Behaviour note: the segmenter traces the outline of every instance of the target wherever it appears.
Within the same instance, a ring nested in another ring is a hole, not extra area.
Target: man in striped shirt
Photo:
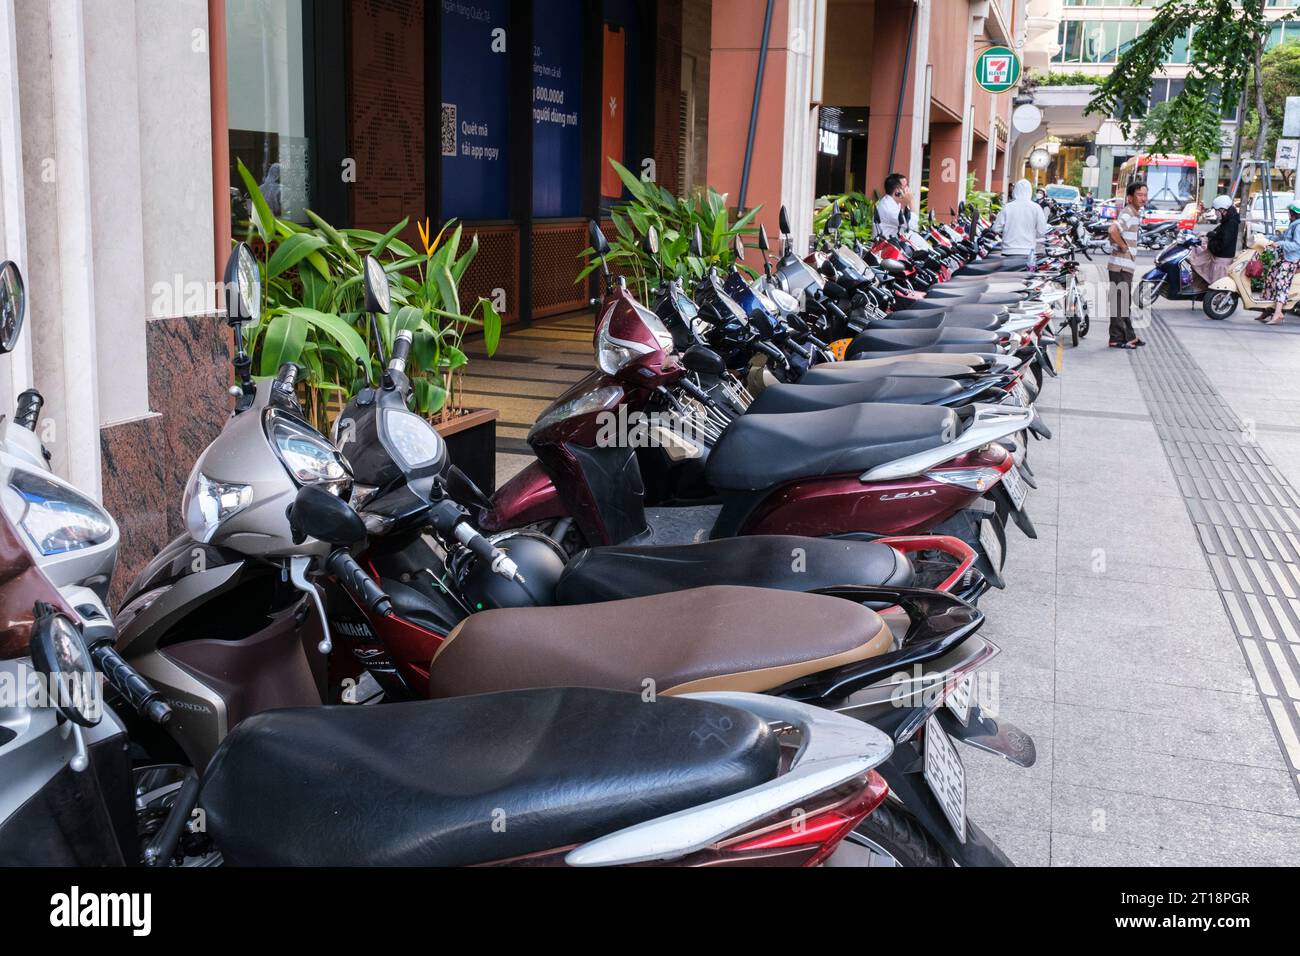
[[[1130,317],[1131,296],[1135,265],[1135,256],[1142,219],[1142,210],[1148,200],[1148,188],[1144,182],[1135,180],[1126,187],[1126,201],[1109,230],[1111,249],[1108,265],[1110,288],[1110,323],[1109,346],[1113,348],[1131,349],[1146,344],[1135,334]]]

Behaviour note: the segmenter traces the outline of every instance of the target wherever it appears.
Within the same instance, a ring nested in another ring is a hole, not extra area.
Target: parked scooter
[[[1259,312],[1271,312],[1274,306],[1273,302],[1262,298],[1262,289],[1257,293],[1253,282],[1262,280],[1262,275],[1252,277],[1249,273],[1251,264],[1261,251],[1273,244],[1265,237],[1260,235],[1236,256],[1226,275],[1211,285],[1203,300],[1203,310],[1209,318],[1220,320],[1228,318],[1240,307]],[[1300,273],[1293,280],[1283,309],[1294,314],[1300,301]]]
[[[1184,232],[1158,254],[1153,268],[1143,276],[1138,286],[1137,302],[1140,309],[1150,309],[1161,298],[1177,301],[1203,301],[1209,287],[1194,269],[1190,251],[1203,245],[1201,238],[1191,232]]]

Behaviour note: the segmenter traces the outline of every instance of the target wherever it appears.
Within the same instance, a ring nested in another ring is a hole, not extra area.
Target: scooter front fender
[[[482,530],[494,532],[520,528],[536,522],[566,517],[569,513],[554,482],[536,459],[500,487],[491,499],[491,508],[482,517]]]
[[[1143,281],[1152,282],[1162,282],[1167,277],[1161,268],[1157,267],[1150,270],[1147,274],[1143,276]]]

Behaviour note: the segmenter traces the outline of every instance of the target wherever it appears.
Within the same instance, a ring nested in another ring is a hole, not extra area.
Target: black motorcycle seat
[[[370,707],[350,706],[295,708],[265,712],[244,720],[223,741],[207,770],[199,802],[226,864],[265,866],[451,866],[492,862],[580,843],[641,822],[731,795],[769,780],[776,775],[780,750],[765,721],[746,711],[700,701],[663,698],[651,706],[630,692],[558,687]]]
[[[794,591],[805,591],[847,584],[909,587],[915,576],[910,560],[889,545],[863,541],[776,535],[749,535],[690,544],[648,547],[603,547],[587,549],[570,560],[556,586],[556,604],[583,604],[660,594],[713,585],[739,585]],[[796,571],[796,555],[802,558]]]
[[[884,364],[864,366],[851,361],[825,363],[814,366],[800,379],[798,384],[804,386],[832,386],[888,378],[920,377],[925,379],[964,377],[972,375],[970,366],[959,363],[945,363],[917,360],[904,360]]]
[[[873,405],[855,404],[832,409],[784,414],[743,415],[728,427],[706,461],[706,478],[714,488],[733,491],[758,491],[798,479],[843,474],[860,474],[883,463],[935,448],[958,436],[961,422],[953,411],[943,407],[919,405]]]
[[[875,379],[831,385],[775,384],[763,389],[748,408],[746,414],[780,414],[828,409],[858,403],[914,404],[936,404],[963,391],[959,384],[949,379],[886,375]]]
[[[966,345],[971,352],[981,349],[995,351],[999,337],[996,332],[976,329],[941,327],[934,329],[907,329],[869,330],[859,333],[848,347],[847,354],[851,356],[860,351],[884,351],[926,347],[934,345]]]
[[[867,330],[911,329],[933,329],[938,328],[995,330],[1005,323],[1005,317],[992,315],[986,310],[973,314],[966,314],[954,311],[901,312],[891,314],[883,318],[870,320],[866,325]]]
[[[954,273],[954,278],[963,278],[969,276],[986,276],[997,273],[1010,272],[1027,272],[1027,256],[1004,256],[995,253],[981,260],[971,263]]]

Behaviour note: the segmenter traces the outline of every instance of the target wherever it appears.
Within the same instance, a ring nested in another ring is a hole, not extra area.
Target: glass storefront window
[[[312,153],[305,97],[305,78],[313,67],[310,51],[305,42],[304,3],[293,0],[227,0],[228,102],[232,220],[239,224],[250,217],[250,200],[235,163],[240,159],[258,182],[271,210],[282,218],[304,222],[311,203]]]

